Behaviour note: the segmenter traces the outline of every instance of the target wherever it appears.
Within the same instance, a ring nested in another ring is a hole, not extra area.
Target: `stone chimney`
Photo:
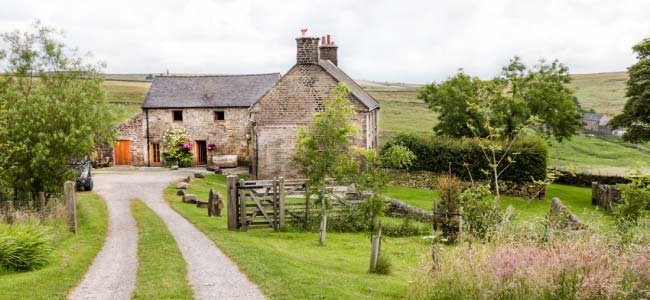
[[[296,38],[297,44],[297,55],[296,53],[297,60],[297,64],[318,64],[319,57],[319,53],[318,44],[320,39],[316,37],[309,37],[305,35],[307,30],[308,29],[301,29],[302,35],[301,37]]]
[[[338,46],[334,44],[331,40],[331,35],[326,35],[328,36],[323,36],[321,39],[321,45],[319,48],[320,55],[320,59],[325,60],[330,60],[333,64],[338,66],[338,62],[337,55]]]

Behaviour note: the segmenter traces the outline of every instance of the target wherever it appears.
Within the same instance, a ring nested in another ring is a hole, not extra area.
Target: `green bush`
[[[410,170],[418,171],[422,170],[437,173],[448,173],[450,169],[453,174],[464,179],[469,179],[469,175],[464,163],[469,168],[474,179],[491,179],[482,171],[490,169],[477,142],[471,139],[445,137],[432,135],[423,137],[410,134],[400,134],[384,144],[380,154],[385,155],[395,145],[403,145],[416,155]],[[546,178],[548,150],[543,140],[535,138],[526,138],[515,142],[510,149],[510,156],[514,162],[500,175],[500,180],[520,183],[534,180],[542,180]]]
[[[26,271],[36,269],[46,264],[52,248],[47,237],[47,232],[45,228],[37,225],[25,224],[19,225],[4,225],[0,226],[0,267],[8,270],[17,271]]]

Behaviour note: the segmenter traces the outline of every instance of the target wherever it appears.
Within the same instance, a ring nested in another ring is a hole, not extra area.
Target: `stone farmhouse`
[[[350,90],[348,97],[358,113],[352,122],[359,128],[360,136],[353,141],[356,146],[368,149],[376,149],[378,145],[378,102],[338,67],[338,46],[332,43],[329,35],[321,38],[305,36],[304,31],[302,36],[297,38],[296,64],[281,77],[279,73],[265,74],[202,76],[159,76],[154,79],[142,106],[143,112],[117,127],[119,137],[113,149],[115,165],[158,166],[162,164],[164,146],[163,133],[172,125],[187,128],[193,145],[194,165],[206,165],[216,157],[235,154],[239,165],[248,167],[253,178],[264,179],[277,176],[296,177],[300,175],[291,158],[294,152],[296,133],[297,128],[309,124],[314,113],[322,107],[322,100],[328,97],[338,83],[344,83]],[[211,143],[216,147],[209,150]]]

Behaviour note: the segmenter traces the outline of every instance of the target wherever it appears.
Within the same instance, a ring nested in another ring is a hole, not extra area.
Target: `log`
[[[204,202],[204,201],[197,200],[196,203],[196,207],[199,208],[208,208],[209,206],[208,207],[208,202]]]
[[[396,199],[388,197],[384,198],[390,203],[387,208],[387,212],[395,214],[409,216],[419,221],[426,222],[430,222],[434,220],[434,215],[430,212],[408,204]]]

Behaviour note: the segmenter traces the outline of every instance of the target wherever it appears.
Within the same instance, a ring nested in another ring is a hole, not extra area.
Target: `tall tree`
[[[531,69],[526,67],[517,56],[502,70],[500,75],[488,81],[493,88],[502,89],[501,93],[492,93],[490,116],[491,126],[503,132],[503,136],[510,137],[516,135],[518,129],[534,115],[542,124],[536,127],[537,131],[547,137],[553,137],[560,141],[573,135],[581,126],[581,117],[573,100],[573,92],[565,85],[571,80],[567,68],[556,60],[550,64],[542,60]],[[457,75],[439,84],[434,83],[423,87],[418,97],[426,102],[433,111],[439,113],[439,122],[434,129],[437,133],[452,136],[471,136],[478,134],[481,138],[489,135],[483,123],[485,119],[469,108],[471,103],[477,102],[483,81],[460,72]],[[468,123],[474,125],[474,130],[469,130]]]
[[[81,159],[86,155],[91,153],[96,144],[109,141],[112,136],[113,117],[110,110],[105,104],[101,80],[96,67],[85,63],[82,57],[55,38],[56,31],[37,22],[32,31],[25,32],[15,31],[2,34],[5,48],[0,59],[0,66],[6,66],[0,81],[0,179],[5,188],[10,187],[20,192],[33,195],[39,191],[52,192],[62,189],[63,180],[72,178],[69,166],[70,161]]]
[[[637,44],[632,48],[637,56],[638,62],[628,68],[628,72],[629,78],[626,83],[626,96],[628,99],[624,107],[623,112],[612,119],[608,124],[618,127],[623,127],[627,130],[623,136],[624,140],[637,143],[646,141],[650,141],[650,38],[646,38]]]
[[[311,196],[317,196],[322,209],[321,220],[321,244],[325,243],[324,237],[326,213],[326,195],[330,192],[327,188],[328,180],[335,179],[339,184],[350,180],[350,174],[356,174],[359,166],[356,160],[351,141],[354,136],[358,135],[358,129],[349,121],[356,113],[347,97],[350,92],[344,84],[340,83],[330,97],[323,100],[323,109],[314,115],[312,121],[307,127],[299,128],[297,135],[296,153],[293,158],[307,178],[308,193],[307,202]]]

